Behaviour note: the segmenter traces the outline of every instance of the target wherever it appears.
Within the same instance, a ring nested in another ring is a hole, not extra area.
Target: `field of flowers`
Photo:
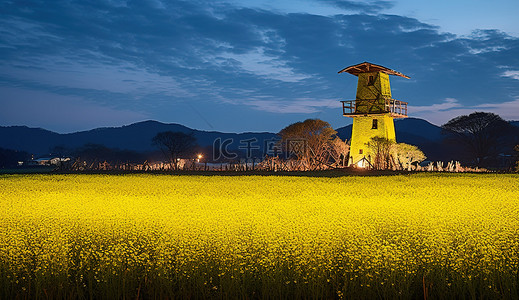
[[[0,298],[353,298],[519,298],[519,175],[462,174],[416,174],[409,175],[361,177],[226,176],[115,175],[0,175]]]

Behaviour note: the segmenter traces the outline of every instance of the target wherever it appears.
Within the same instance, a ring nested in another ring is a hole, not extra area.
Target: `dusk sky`
[[[195,129],[232,132],[255,131],[277,132],[290,123],[311,118],[321,118],[336,128],[351,124],[351,119],[343,117],[340,100],[354,100],[357,77],[337,72],[345,67],[366,61],[385,66],[408,75],[412,79],[390,76],[393,98],[409,103],[409,115],[441,125],[453,117],[477,111],[495,112],[507,120],[519,120],[519,0],[454,0],[424,1],[404,0],[386,1],[308,0],[296,1],[266,0],[242,1],[94,0],[43,1],[1,0],[0,9],[0,126],[21,125],[43,128],[63,133],[109,126],[121,126],[144,120],[155,120],[167,123],[179,123]]]

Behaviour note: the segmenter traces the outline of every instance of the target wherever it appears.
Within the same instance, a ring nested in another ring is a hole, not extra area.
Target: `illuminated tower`
[[[386,138],[390,140],[396,141],[393,118],[403,118],[407,117],[407,102],[399,101],[392,98],[389,80],[389,75],[394,75],[410,79],[406,75],[379,65],[364,62],[356,65],[350,66],[338,72],[339,73],[346,72],[358,76],[356,99],[354,100],[341,101],[343,105],[343,115],[349,117],[353,117],[353,123],[350,150],[350,156],[348,165],[356,164],[360,167],[365,167],[369,162],[373,162],[374,158],[367,145],[371,138],[378,136]]]

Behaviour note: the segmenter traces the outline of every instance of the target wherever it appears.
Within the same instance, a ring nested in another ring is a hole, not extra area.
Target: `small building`
[[[44,157],[33,160],[32,161],[31,165],[55,165],[57,166],[63,163],[72,160],[68,157],[64,158],[60,157]]]

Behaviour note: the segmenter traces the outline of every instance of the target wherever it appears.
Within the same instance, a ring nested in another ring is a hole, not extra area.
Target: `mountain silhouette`
[[[221,142],[231,139],[227,149],[245,151],[247,142],[252,145],[257,153],[264,151],[264,147],[267,142],[277,138],[276,133],[263,132],[227,133],[212,131],[205,131],[192,129],[183,125],[174,123],[168,124],[150,120],[119,127],[106,127],[66,134],[61,134],[39,128],[30,128],[26,126],[0,126],[0,148],[23,151],[39,156],[46,156],[57,146],[69,149],[75,149],[88,144],[100,144],[109,148],[129,150],[139,152],[148,152],[158,150],[152,144],[151,140],[158,132],[170,131],[188,133],[192,133],[200,146],[205,147],[212,146],[218,138]],[[448,146],[442,143],[443,138],[440,127],[418,118],[407,118],[395,120],[395,126],[397,141],[418,146],[431,160],[450,160],[455,159]],[[342,140],[350,140],[352,125],[335,129]],[[519,127],[519,121],[512,121],[511,124]]]
[[[222,141],[231,139],[228,149],[238,149],[245,146],[248,140],[253,147],[259,147],[261,151],[265,142],[276,137],[276,134],[266,132],[224,133],[220,132],[195,130],[179,124],[167,124],[155,121],[144,121],[121,127],[107,127],[65,134],[61,134],[39,128],[31,128],[24,126],[0,126],[0,148],[24,151],[40,156],[49,154],[57,145],[69,149],[74,149],[89,144],[100,144],[109,148],[122,149],[140,152],[145,152],[158,150],[152,143],[152,139],[157,133],[167,131],[192,133],[201,147],[211,146],[218,138]]]

